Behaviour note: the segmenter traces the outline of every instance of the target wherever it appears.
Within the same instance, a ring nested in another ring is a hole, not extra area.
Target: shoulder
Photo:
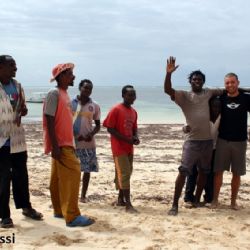
[[[57,88],[54,88],[49,90],[47,95],[45,99],[45,103],[51,103],[49,104],[53,103],[57,103],[59,99],[59,92]]]
[[[100,106],[96,101],[91,99],[90,104],[91,102],[93,106],[94,105],[96,108],[100,108]]]
[[[178,100],[178,99],[182,99],[183,97],[187,97],[191,92],[190,91],[180,90],[175,90],[174,97],[175,98],[171,100],[179,101]]]
[[[120,104],[116,104],[118,105],[114,105],[113,108],[112,106],[109,112],[109,114],[113,114],[112,115],[120,113],[122,110],[122,105]]]
[[[247,97],[245,98],[250,98],[250,93],[246,92],[240,92],[240,95]]]
[[[123,105],[120,103],[115,105],[110,109],[113,110],[122,110],[123,109]]]
[[[219,96],[223,95],[225,93],[225,89],[223,88],[204,88],[205,92],[206,93],[211,95],[214,96],[216,95]]]
[[[22,84],[15,79],[10,80],[14,83],[13,84],[17,85],[18,86],[22,86],[20,85]]]
[[[137,110],[136,112],[135,108],[131,107],[131,111],[136,114],[137,114]]]
[[[11,82],[12,86],[13,86],[17,89],[15,90],[19,92],[23,89],[21,83],[16,80],[17,79],[12,79]]]
[[[78,101],[77,96],[71,100],[72,104],[74,103],[78,103]]]
[[[57,96],[58,98],[59,94],[59,90],[57,88],[53,88],[49,90],[47,96]]]
[[[189,93],[190,93],[190,91],[182,90],[176,90],[175,88],[175,94],[181,94],[185,95]]]
[[[78,104],[78,100],[76,96],[75,99],[74,97],[71,101],[73,111],[74,110],[76,110]]]
[[[239,98],[246,100],[248,102],[250,102],[250,93],[242,92],[240,92],[239,96],[241,97]]]

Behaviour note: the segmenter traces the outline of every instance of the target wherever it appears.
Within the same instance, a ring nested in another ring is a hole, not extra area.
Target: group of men
[[[49,91],[44,102],[43,113],[44,145],[46,154],[51,154],[52,160],[51,167],[50,190],[54,218],[64,218],[68,227],[87,226],[94,223],[94,219],[81,215],[78,204],[81,170],[84,172],[82,182],[81,202],[86,202],[86,196],[91,172],[98,172],[98,164],[96,156],[94,135],[100,130],[100,106],[90,98],[93,87],[92,81],[86,79],[82,80],[79,85],[80,94],[71,101],[67,91],[69,86],[73,86],[75,77],[73,73],[74,64],[70,63],[57,64],[53,69],[51,82],[56,81],[56,86]],[[21,123],[21,117],[27,114],[24,92],[20,84],[14,79],[17,69],[15,60],[10,56],[3,54],[0,58],[0,156],[0,209],[1,227],[5,228],[14,227],[10,214],[9,202],[11,180],[14,199],[17,208],[23,208],[23,215],[36,220],[43,220],[43,215],[35,210],[30,204],[29,195],[27,164],[27,153],[24,130]],[[123,102],[113,107],[104,122],[111,136],[111,142],[115,165],[115,179],[116,187],[119,191],[117,205],[125,207],[127,212],[136,212],[130,201],[130,177],[132,173],[133,155],[133,145],[139,145],[137,134],[137,113],[131,106],[136,98],[136,93],[132,85],[125,85],[122,90]],[[96,127],[91,126],[94,120]]]
[[[246,159],[247,137],[247,115],[250,110],[250,95],[239,89],[239,83],[238,76],[234,73],[227,73],[224,79],[225,89],[213,89],[203,88],[205,81],[205,75],[200,71],[195,71],[190,74],[188,79],[191,86],[191,91],[178,91],[172,88],[171,75],[178,67],[175,63],[176,58],[170,57],[167,62],[166,75],[164,85],[165,93],[169,95],[174,102],[180,106],[185,116],[187,124],[189,128],[183,147],[182,157],[178,175],[176,179],[174,196],[172,206],[168,213],[170,215],[178,215],[178,203],[187,176],[191,175],[193,171],[193,167],[196,166],[198,170],[198,174],[196,184],[196,190],[193,202],[194,207],[201,206],[200,200],[203,189],[205,187],[207,176],[210,172],[213,149],[213,140],[211,132],[209,102],[212,97],[219,96],[220,103],[221,107],[220,122],[213,165],[214,177],[214,183],[211,207],[215,209],[218,205],[218,200],[220,189],[222,185],[223,173],[225,170],[229,171],[231,166],[232,177],[231,186],[231,208],[236,210],[239,208],[236,201],[240,185],[241,176],[246,174]]]
[[[221,116],[215,156],[214,168],[215,174],[212,207],[217,207],[219,193],[222,182],[223,172],[231,167],[233,175],[232,184],[231,206],[234,210],[238,208],[236,200],[240,184],[240,176],[246,174],[247,113],[250,108],[250,96],[238,89],[239,81],[236,74],[230,73],[225,76],[225,90],[219,89],[204,89],[205,75],[200,71],[193,71],[188,78],[191,85],[191,91],[177,91],[172,88],[171,75],[177,68],[174,57],[170,57],[167,63],[167,71],[164,86],[165,91],[181,108],[186,118],[187,126],[186,135],[187,139],[184,143],[181,164],[176,181],[173,205],[169,212],[170,215],[178,215],[178,202],[187,176],[191,175],[194,166],[198,168],[198,173],[195,197],[193,201],[194,206],[200,206],[200,199],[206,180],[206,176],[210,172],[213,147],[213,142],[210,130],[211,113],[209,109],[210,99],[215,96],[219,96],[221,111]],[[100,106],[90,98],[93,87],[92,81],[86,79],[80,82],[79,87],[80,94],[71,101],[67,91],[69,86],[73,86],[75,77],[73,73],[74,64],[70,63],[57,64],[53,69],[51,82],[56,81],[56,87],[49,91],[44,103],[43,114],[44,142],[46,155],[50,153],[52,158],[51,169],[50,189],[54,218],[64,218],[67,226],[71,227],[92,225],[95,220],[81,214],[78,204],[81,170],[84,172],[82,183],[81,201],[86,203],[86,196],[91,172],[98,172],[98,164],[96,156],[94,136],[100,129]],[[14,199],[17,208],[23,208],[23,215],[36,220],[42,220],[43,215],[35,210],[30,203],[29,197],[27,163],[27,152],[23,128],[21,122],[21,117],[27,114],[24,93],[20,83],[14,80],[17,69],[15,60],[10,56],[3,54],[0,58],[0,205],[1,228],[13,227],[13,222],[10,215],[9,202],[11,180]],[[133,169],[133,146],[140,143],[137,133],[137,112],[132,107],[136,97],[136,91],[132,85],[127,85],[122,88],[123,102],[113,107],[104,120],[103,125],[111,135],[111,145],[115,166],[115,183],[118,194],[116,205],[125,207],[127,212],[137,213],[137,210],[132,205],[130,197],[130,180]],[[95,126],[91,126],[94,120]]]

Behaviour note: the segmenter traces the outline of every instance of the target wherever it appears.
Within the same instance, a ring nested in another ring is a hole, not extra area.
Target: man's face
[[[72,86],[74,85],[74,81],[75,77],[73,73],[73,70],[72,69],[68,69],[63,72],[62,73],[62,79],[64,82],[68,84],[68,86]]]
[[[11,78],[16,76],[16,73],[17,69],[15,60],[7,60],[9,61],[4,62],[6,63],[0,64],[0,68],[3,75],[7,78]]]
[[[239,82],[235,76],[227,76],[229,77],[225,77],[224,82],[225,88],[228,93],[228,94],[233,95],[238,94],[238,90]]]
[[[126,103],[130,105],[132,105],[136,99],[136,94],[135,90],[129,90],[123,95],[124,103]]]
[[[201,92],[202,88],[204,84],[204,83],[203,79],[201,75],[193,75],[190,81],[190,82],[193,92]]]
[[[93,86],[91,83],[86,83],[86,81],[80,89],[81,95],[81,96],[85,97],[89,97],[90,96],[92,92]]]

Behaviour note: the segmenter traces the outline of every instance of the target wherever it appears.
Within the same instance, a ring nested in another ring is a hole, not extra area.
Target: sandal
[[[68,223],[66,223],[66,226],[71,227],[81,227],[88,226],[94,223],[96,221],[93,219],[89,218],[85,216],[80,215],[78,216],[72,221]]]
[[[3,228],[13,228],[14,226],[13,222],[11,218],[5,218],[4,220],[3,218],[0,224],[1,226],[0,227]]]
[[[43,214],[39,212],[38,213],[35,209],[31,208],[23,208],[23,210],[22,214],[25,216],[30,218],[34,220],[42,220],[43,216]]]

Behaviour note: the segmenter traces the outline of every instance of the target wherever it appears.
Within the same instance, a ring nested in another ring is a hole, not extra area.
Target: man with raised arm
[[[187,176],[191,174],[193,166],[196,164],[198,168],[197,189],[196,189],[194,205],[196,208],[200,203],[200,197],[206,181],[206,176],[210,171],[210,165],[213,148],[213,142],[210,130],[209,99],[213,96],[221,95],[224,91],[221,89],[211,89],[203,88],[205,81],[205,75],[199,70],[191,72],[188,78],[191,87],[191,91],[176,90],[172,88],[171,78],[172,74],[178,67],[175,63],[175,58],[171,56],[167,61],[166,75],[164,85],[164,90],[178,106],[179,105],[186,119],[186,123],[193,129],[186,135],[186,139],[183,146],[182,158],[175,184],[175,189],[173,203],[171,208],[168,213],[170,215],[178,215],[178,202]]]

